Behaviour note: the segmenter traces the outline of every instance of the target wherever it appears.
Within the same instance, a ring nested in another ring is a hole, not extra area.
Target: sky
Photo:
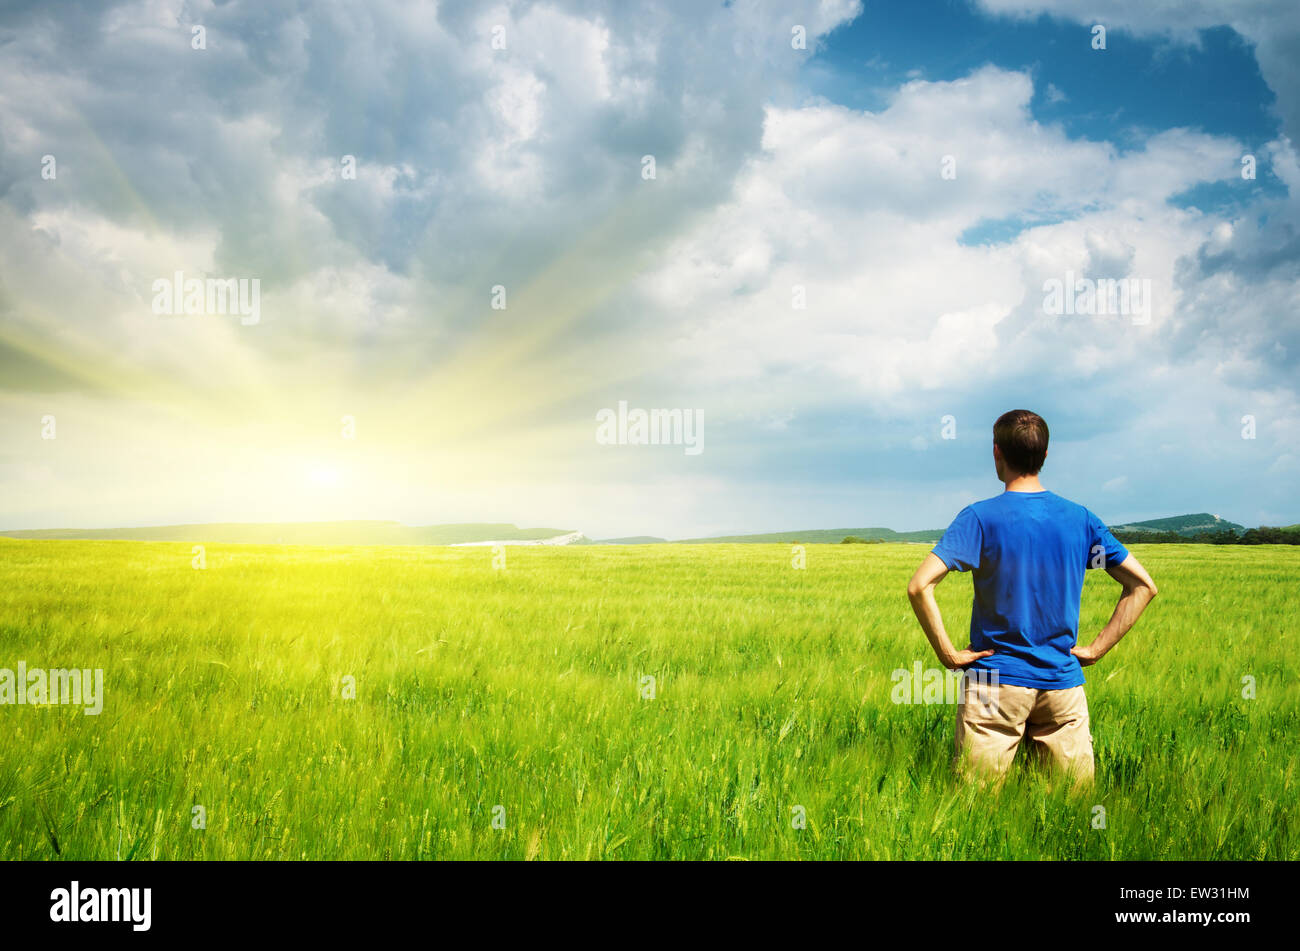
[[[413,524],[485,521],[667,538],[828,527],[942,528],[965,504],[1000,492],[991,461],[992,420],[1012,407],[1040,412],[1053,433],[1042,482],[1114,523],[1204,511],[1247,525],[1300,523],[1300,417],[1296,368],[1300,329],[1300,9],[1292,0],[925,0],[894,4],[832,0],[345,3],[44,0],[0,10],[0,528],[105,527],[202,522],[391,519]],[[700,439],[645,444],[599,425],[622,406],[692,418]],[[1052,304],[1048,289],[1111,279],[1133,290],[1118,314]],[[232,314],[216,296],[168,301],[176,272],[183,282],[241,282],[248,308]]]

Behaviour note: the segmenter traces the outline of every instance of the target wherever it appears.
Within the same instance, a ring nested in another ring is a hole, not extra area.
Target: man
[[[1049,430],[1043,418],[1025,409],[1004,413],[994,424],[993,461],[1005,492],[963,508],[907,585],[909,600],[931,646],[947,669],[966,669],[957,717],[955,746],[959,766],[999,779],[1004,776],[1023,737],[1081,784],[1092,781],[1093,754],[1082,668],[1098,662],[1132,627],[1158,591],[1149,574],[1091,511],[1042,488],[1038,475],[1047,455]],[[1103,567],[1123,588],[1110,621],[1088,646],[1077,646],[1079,613],[1085,569]],[[956,650],[948,637],[934,595],[935,586],[952,570],[973,572],[974,596],[968,649]]]

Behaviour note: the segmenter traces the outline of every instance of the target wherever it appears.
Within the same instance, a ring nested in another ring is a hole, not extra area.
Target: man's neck
[[[1037,475],[1018,475],[1005,482],[1005,491],[1010,492],[1038,492],[1045,491]]]

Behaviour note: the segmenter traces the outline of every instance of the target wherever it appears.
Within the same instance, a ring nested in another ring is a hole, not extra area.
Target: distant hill
[[[108,539],[154,541],[197,542],[217,544],[365,545],[449,545],[504,540],[541,540],[569,534],[569,529],[537,528],[521,529],[512,524],[477,523],[412,526],[393,521],[344,521],[340,522],[272,523],[221,523],[94,529],[59,529],[3,531],[0,536],[23,539]]]
[[[219,523],[92,529],[53,529],[0,531],[0,537],[20,539],[103,539],[240,544],[341,545],[453,545],[552,540],[552,543],[620,545],[664,544],[668,539],[645,535],[592,540],[568,528],[521,528],[509,523],[474,523],[410,526],[394,521],[358,521],[278,523]],[[904,532],[882,527],[815,529],[681,539],[680,544],[732,543],[839,544],[848,536],[861,541],[936,543],[942,536],[944,528]],[[1242,526],[1206,512],[1110,526],[1121,541],[1174,542],[1213,535],[1215,541],[1259,541]],[[1300,535],[1300,524],[1268,531],[1282,533],[1277,540]]]
[[[632,536],[626,537],[582,541],[580,544],[625,545],[658,544],[667,542],[667,539],[653,536]]]
[[[935,543],[941,538],[944,528],[904,532],[881,527],[866,528],[816,529],[784,532],[683,539],[681,543],[839,543],[849,536],[865,541],[881,541]],[[1130,538],[1151,535],[1151,541],[1161,540],[1161,535],[1194,536],[1206,533],[1232,533],[1240,536],[1246,531],[1245,527],[1208,513],[1199,513],[1114,525],[1111,530]],[[1300,526],[1292,526],[1296,531],[1300,531]]]
[[[936,529],[905,532],[897,532],[888,528],[871,527],[867,528],[815,529],[761,534],[725,536],[703,538],[683,539],[681,543],[840,543],[846,536],[853,536],[867,541],[920,542],[930,543],[937,542],[945,529]]]
[[[1110,526],[1112,532],[1120,531],[1130,534],[1149,532],[1170,532],[1182,535],[1190,535],[1228,531],[1238,534],[1245,532],[1245,527],[1208,513],[1199,513]]]

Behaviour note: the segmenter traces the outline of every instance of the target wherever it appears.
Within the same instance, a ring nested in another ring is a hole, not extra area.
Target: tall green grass
[[[950,776],[954,707],[892,704],[893,669],[937,666],[905,599],[905,586],[926,545],[809,546],[806,570],[792,570],[789,545],[508,548],[506,570],[494,571],[490,549],[207,547],[207,570],[193,570],[189,544],[0,540],[0,666],[104,668],[105,708],[96,718],[69,706],[0,706],[0,857],[11,859],[848,858],[1296,859],[1300,854],[1296,823],[1300,551],[1287,547],[1133,546],[1160,586],[1161,596],[1117,650],[1086,673],[1098,764],[1096,788],[1075,798],[1025,760],[999,793],[960,785]],[[1101,572],[1089,572],[1081,623],[1088,638],[1108,619],[1118,588]],[[947,625],[962,647],[969,618],[970,578],[953,574],[938,589]],[[206,829],[192,829],[193,806],[205,807]],[[1256,679],[1256,699],[1243,699],[1243,676]],[[356,699],[341,696],[343,677],[355,677]],[[643,677],[655,677],[655,698],[643,698]],[[807,827],[792,827],[799,806]]]

